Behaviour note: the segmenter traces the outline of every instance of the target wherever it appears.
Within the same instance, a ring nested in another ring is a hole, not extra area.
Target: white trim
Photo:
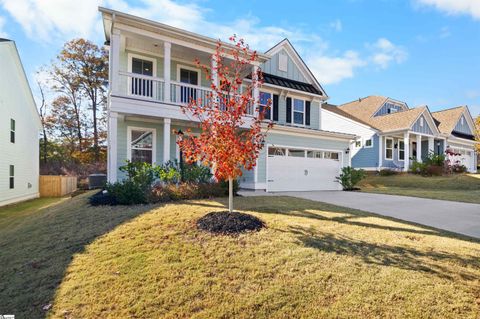
[[[384,156],[385,160],[393,160],[394,156],[393,157],[394,147],[394,139],[390,137],[385,137],[385,139]],[[392,151],[392,156],[391,158],[387,157],[387,149],[391,149]],[[387,148],[387,141],[390,140],[391,140],[391,148]]]
[[[195,67],[182,64],[177,64],[177,68],[176,79],[177,82],[182,83],[184,83],[180,81],[180,70],[183,69],[197,72],[198,76],[197,80],[197,84],[193,84],[191,85],[201,86],[201,79],[202,81],[201,73],[201,69]]]
[[[130,162],[131,160],[131,150],[132,152],[131,145],[131,141],[132,143],[131,136],[132,130],[136,130],[143,131],[152,132],[152,163],[150,164],[156,164],[156,129],[154,128],[139,127],[131,126],[127,126],[127,158]]]
[[[262,89],[260,87],[259,92],[259,97],[261,94],[262,93],[266,93],[271,95],[271,102],[272,102],[270,106],[270,118],[264,118],[267,120],[273,121],[273,95],[278,95],[277,93],[273,93],[273,91],[266,89],[268,90]],[[259,99],[259,106],[267,106],[265,105],[260,104],[260,97]]]
[[[371,130],[374,132],[379,132],[379,131],[367,125],[356,121],[347,117],[345,117],[341,115],[330,111],[321,107],[321,112],[327,112],[332,115],[343,119],[352,123]]]
[[[291,113],[292,119],[292,123],[290,124],[297,126],[302,126],[302,127],[306,126],[306,101],[307,100],[294,97],[289,96],[292,100],[292,104],[291,108],[292,114]],[[303,112],[297,111],[294,110],[294,105],[295,105],[294,101],[297,100],[304,102],[303,103]],[[296,123],[295,122],[294,116],[295,112],[304,114],[303,115],[303,122],[302,124]]]

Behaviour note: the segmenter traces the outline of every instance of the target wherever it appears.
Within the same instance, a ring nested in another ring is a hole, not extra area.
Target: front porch
[[[426,159],[428,155],[432,153],[437,154],[444,154],[446,145],[445,139],[437,138],[433,136],[409,131],[403,131],[381,135],[379,137],[379,156],[378,169],[393,169],[403,171],[408,171],[414,161],[421,162]]]

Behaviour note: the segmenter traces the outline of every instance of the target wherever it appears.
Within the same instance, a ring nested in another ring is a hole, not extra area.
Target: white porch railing
[[[175,104],[180,105],[186,105],[193,99],[200,101],[202,107],[207,105],[210,101],[212,89],[195,85],[173,81],[170,82],[170,101],[165,100],[165,83],[163,79],[155,77],[128,72],[119,72],[120,90],[124,95],[141,99]],[[254,115],[254,104],[252,100],[247,109],[247,115]],[[241,95],[236,96],[240,99]]]

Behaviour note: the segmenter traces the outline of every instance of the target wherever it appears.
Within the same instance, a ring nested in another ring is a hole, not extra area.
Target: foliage
[[[227,181],[222,181],[221,180],[220,185],[223,190],[224,195],[228,195],[229,189],[229,182]],[[240,188],[238,180],[234,179],[232,185],[233,183],[233,190],[232,190],[234,195],[237,195],[239,188]]]
[[[89,201],[90,205],[95,206],[96,206],[111,205],[109,206],[117,205],[117,201],[115,197],[111,194],[105,191],[101,191],[89,197]]]
[[[110,200],[115,204],[122,205],[130,205],[143,204],[147,203],[146,191],[141,186],[141,184],[138,184],[131,180],[126,180],[114,183],[110,183],[106,185],[105,189],[109,195],[114,199]]]
[[[444,166],[445,161],[446,157],[444,154],[436,154],[432,152],[430,152],[424,161],[427,165],[442,166]]]
[[[390,176],[397,175],[398,173],[397,171],[390,169],[382,169],[378,172],[380,176]]]
[[[125,165],[122,166],[118,169],[122,172],[125,172],[127,176],[127,180],[135,184],[141,189],[146,192],[151,186],[157,177],[157,173],[155,168],[151,164],[143,162],[132,162],[127,160]]]
[[[192,99],[188,105],[182,107],[183,112],[199,121],[200,135],[196,136],[187,131],[177,142],[183,153],[188,163],[200,162],[213,169],[215,178],[220,181],[227,180],[232,180],[242,175],[242,169],[251,170],[256,164],[259,152],[263,148],[267,130],[273,126],[272,121],[262,129],[266,111],[269,109],[271,101],[268,101],[267,106],[262,108],[256,107],[247,124],[246,117],[252,109],[252,105],[257,106],[259,101],[253,99],[253,91],[258,89],[262,82],[262,72],[257,68],[251,67],[258,62],[258,55],[256,51],[251,52],[243,39],[237,39],[235,35],[229,39],[233,44],[233,48],[225,48],[222,42],[218,41],[216,50],[212,57],[212,65],[203,65],[197,58],[196,63],[198,67],[203,69],[207,77],[211,82],[211,91],[205,99]],[[244,84],[244,78],[247,73],[252,73],[252,81]],[[229,210],[232,211],[232,197],[230,197]],[[223,59],[226,56],[231,56],[230,60]]]
[[[186,182],[203,183],[207,183],[211,182],[212,178],[212,174],[209,168],[203,165],[199,165],[195,163],[190,164],[188,163],[183,163],[181,169],[182,181]]]
[[[165,202],[180,200],[213,198],[218,197],[223,197],[228,195],[228,191],[223,184],[218,182],[208,183],[196,183],[186,182],[184,183],[160,185],[156,185],[152,190],[148,197],[148,201],[152,203]]]
[[[410,168],[412,173],[422,175],[424,176],[427,175],[427,163],[423,162],[413,161]]]
[[[355,186],[364,178],[366,177],[366,174],[364,170],[360,169],[355,169],[349,166],[342,168],[340,176],[336,177],[336,179],[342,186],[343,190],[349,191],[351,190],[355,190]]]

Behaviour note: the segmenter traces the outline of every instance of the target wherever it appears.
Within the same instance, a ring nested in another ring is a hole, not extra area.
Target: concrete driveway
[[[480,238],[480,204],[473,204],[429,199],[401,196],[354,192],[332,191],[314,191],[310,192],[283,192],[273,194],[280,195],[292,196],[361,210],[433,227],[478,238]],[[260,195],[256,191],[255,195]]]

